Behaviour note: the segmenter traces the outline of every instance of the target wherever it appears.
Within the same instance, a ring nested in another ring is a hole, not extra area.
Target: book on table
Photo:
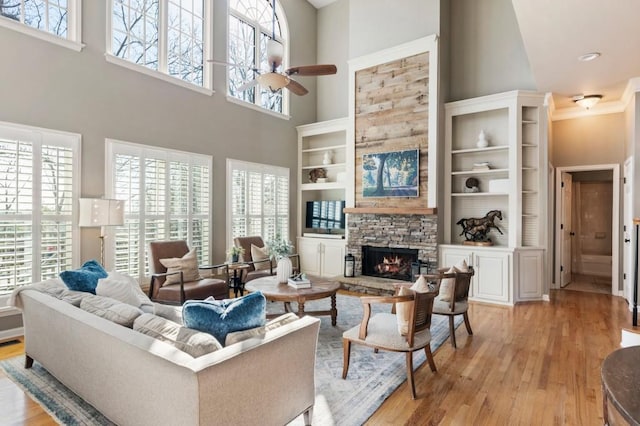
[[[311,288],[311,283],[308,279],[296,278],[289,278],[288,281],[288,285],[297,289],[307,288]]]

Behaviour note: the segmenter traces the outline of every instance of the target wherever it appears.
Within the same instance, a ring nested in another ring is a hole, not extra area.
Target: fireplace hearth
[[[362,275],[391,279],[408,281],[412,281],[411,268],[411,264],[418,260],[418,249],[397,248],[366,246],[362,246]]]

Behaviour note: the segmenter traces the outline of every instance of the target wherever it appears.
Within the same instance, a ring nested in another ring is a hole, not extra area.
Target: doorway
[[[555,288],[596,292],[620,295],[619,286],[618,258],[619,236],[619,164],[607,165],[560,167],[556,169],[556,225],[555,230],[556,252]]]

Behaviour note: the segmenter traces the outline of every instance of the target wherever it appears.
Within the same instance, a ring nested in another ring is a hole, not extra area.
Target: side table
[[[242,297],[244,294],[244,284],[242,280],[242,271],[249,268],[249,264],[237,262],[235,263],[226,263],[229,269],[233,271],[233,275],[230,280],[229,288],[233,289],[234,293],[234,297],[238,297],[238,292]]]
[[[640,403],[638,382],[640,384],[640,346],[633,346],[616,350],[606,357],[602,364],[601,374],[603,395],[603,417],[605,425],[640,425]]]

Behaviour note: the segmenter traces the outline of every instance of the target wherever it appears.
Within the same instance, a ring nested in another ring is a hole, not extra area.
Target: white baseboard
[[[22,336],[24,335],[24,330],[23,326],[18,328],[11,329],[7,330],[4,330],[0,331],[0,342],[5,341],[11,340]]]

